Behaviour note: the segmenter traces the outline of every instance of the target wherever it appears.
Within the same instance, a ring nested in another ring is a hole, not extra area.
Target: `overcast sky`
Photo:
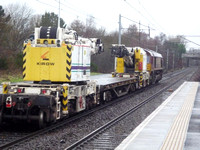
[[[118,24],[119,14],[129,19],[122,18],[122,24],[123,28],[127,28],[129,25],[135,23],[131,21],[139,22],[139,21],[143,24],[152,28],[151,33],[152,36],[157,35],[162,32],[169,36],[182,35],[187,35],[186,38],[190,40],[195,42],[200,45],[200,37],[188,37],[195,35],[200,35],[200,18],[199,16],[200,0],[60,0],[61,4],[61,16],[67,24],[70,24],[73,20],[77,18],[85,22],[87,17],[91,15],[95,18],[95,21],[98,27],[104,27],[107,31],[111,31],[118,30]],[[32,8],[35,14],[44,14],[46,10],[46,12],[54,12],[58,14],[58,0],[0,0],[0,5],[3,5],[3,7],[11,3],[19,3],[23,4],[26,3],[28,7]],[[189,43],[188,48],[192,47],[199,48],[199,46]],[[148,28],[140,26],[145,30]]]

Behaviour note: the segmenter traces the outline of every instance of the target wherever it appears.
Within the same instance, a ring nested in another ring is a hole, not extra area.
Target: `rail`
[[[65,149],[67,150],[71,150],[81,148],[85,147],[83,146],[85,145],[89,145],[89,143],[95,140],[97,141],[97,139],[100,134],[108,135],[110,134],[106,134],[107,129],[111,128],[112,127],[132,113],[139,109],[152,100],[161,94],[175,84],[181,80],[185,75],[183,75],[177,80],[168,86],[162,89],[153,95],[148,98],[144,100],[136,106],[127,111],[121,115],[112,120],[106,124],[97,129],[80,140],[70,146]],[[110,142],[108,146],[110,149]],[[105,147],[105,142],[104,145],[101,145]],[[98,145],[101,144],[100,142]]]
[[[64,126],[69,123],[79,119],[93,113],[98,111],[102,109],[120,101],[138,93],[142,92],[144,90],[142,89],[135,92],[125,96],[119,98],[103,105],[98,106],[93,109],[89,110],[71,117],[58,122],[50,126],[32,133],[29,134],[14,140],[8,143],[1,145],[0,144],[0,149],[3,149],[12,147],[16,145],[18,145],[27,141],[30,140],[30,139],[38,136],[44,134],[61,127]],[[176,75],[170,75],[170,76],[168,79],[167,77],[163,80],[169,80],[172,76],[175,77],[183,73],[187,72],[187,70],[184,70],[180,72],[175,74]],[[135,110],[131,109],[124,114],[119,117],[120,118],[122,119],[126,114],[130,114],[130,113]],[[93,132],[92,132],[90,136],[93,136],[95,131],[97,134],[97,130],[99,132],[103,129],[98,129]],[[110,126],[115,122],[119,122],[113,120],[108,123]],[[150,96],[152,97],[156,97],[159,93],[158,91],[154,96]],[[140,105],[141,105],[148,102],[143,101]],[[145,89],[152,88],[152,86],[151,86],[150,86]],[[138,107],[142,107],[141,106],[137,106],[137,108],[134,108],[135,109],[139,109]],[[163,91],[170,87],[169,86],[164,89],[163,90]],[[102,127],[100,128],[105,128],[106,125]],[[80,144],[79,142],[78,144]],[[77,144],[76,145],[77,147]]]

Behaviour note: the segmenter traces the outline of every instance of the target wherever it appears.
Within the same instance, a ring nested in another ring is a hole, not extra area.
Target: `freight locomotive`
[[[112,53],[115,57],[115,70],[111,75],[104,78],[94,77],[90,77],[90,58],[92,54],[97,54],[103,52],[103,44],[100,39],[94,38],[85,38],[79,37],[75,31],[61,28],[45,27],[35,28],[34,36],[25,42],[23,53],[23,77],[24,81],[33,81],[15,84],[3,83],[3,92],[0,96],[0,124],[7,121],[21,120],[25,120],[32,123],[37,123],[40,128],[44,127],[46,123],[51,123],[64,117],[67,117],[72,114],[80,112],[84,110],[89,109],[114,98],[122,96],[128,93],[147,86],[147,85],[157,83],[162,77],[162,66],[163,60],[161,55],[153,51],[137,47],[127,47],[124,45],[113,44],[111,49]]]

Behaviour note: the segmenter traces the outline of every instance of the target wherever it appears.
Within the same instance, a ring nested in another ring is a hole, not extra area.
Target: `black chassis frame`
[[[44,120],[46,123],[51,122],[56,120],[56,114],[55,116],[56,110],[56,103],[55,96],[49,95],[34,95],[16,94],[0,94],[0,123],[1,123],[5,120],[10,120],[8,121],[15,120],[27,120],[28,122],[32,121],[36,121],[39,120],[39,113],[42,111],[44,114]],[[6,100],[10,95],[12,99],[12,103],[15,102],[15,103],[14,107],[12,104],[11,108],[6,108]],[[31,106],[28,106],[29,101],[31,104]]]

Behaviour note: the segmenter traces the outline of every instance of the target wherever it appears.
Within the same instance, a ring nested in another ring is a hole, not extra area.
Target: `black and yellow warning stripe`
[[[26,43],[25,45],[24,43],[23,52],[23,80],[26,76],[26,58],[27,50],[27,46],[28,44],[30,45],[29,41],[27,45]]]
[[[140,81],[140,87],[144,86],[143,85],[143,75],[144,74],[140,73],[140,79],[139,77]]]
[[[3,86],[3,94],[7,94],[8,92],[8,84],[4,83]]]
[[[67,113],[68,109],[68,87],[69,86],[65,85],[63,87],[63,96],[62,105],[62,109],[63,113]]]
[[[67,56],[66,61],[66,75],[67,81],[71,81],[71,64],[72,50],[72,45],[67,45],[67,49],[66,56]]]

